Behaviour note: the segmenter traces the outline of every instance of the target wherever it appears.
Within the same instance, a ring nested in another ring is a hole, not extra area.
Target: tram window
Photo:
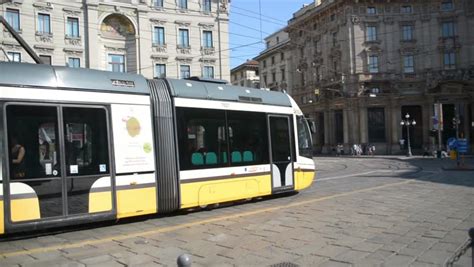
[[[268,164],[269,162],[268,137],[266,115],[262,113],[232,111],[228,111],[227,115],[229,130],[233,134],[229,134],[229,143],[231,159],[231,164],[234,166],[245,165]]]
[[[228,162],[227,143],[225,136],[225,112],[218,110],[186,108],[177,108],[178,131],[180,166],[181,170],[187,170],[205,168],[212,168],[225,166]]]
[[[106,113],[104,109],[96,108],[84,108],[68,107],[63,109],[64,125],[65,152],[66,158],[66,172],[68,176],[97,175],[109,173],[110,168],[109,163]]]
[[[287,118],[283,118],[275,117],[272,122],[270,131],[272,134],[272,154],[274,162],[285,162],[291,160],[292,156],[291,150],[294,150],[291,146],[290,140],[290,136],[288,120]]]
[[[312,158],[312,143],[310,131],[306,120],[303,116],[299,116],[297,117],[297,121],[298,141],[299,155],[306,157]]]
[[[9,105],[7,108],[7,123],[9,143],[10,163],[10,179],[19,179],[42,178],[60,176],[59,151],[59,143],[57,137],[58,128],[57,123],[57,111],[56,107],[40,106],[31,106]],[[22,145],[24,152],[24,156],[20,162],[13,162],[14,159],[18,160],[18,145]]]

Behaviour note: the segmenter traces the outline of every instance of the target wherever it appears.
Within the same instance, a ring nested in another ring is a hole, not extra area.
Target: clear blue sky
[[[231,69],[259,54],[264,48],[264,44],[261,37],[265,38],[267,36],[284,27],[295,12],[301,8],[305,4],[313,2],[315,0],[261,0],[261,16],[262,32],[260,32],[260,23],[259,0],[232,0],[230,7],[229,37],[230,41],[229,48],[233,48],[230,52]],[[245,45],[252,44],[248,46]]]

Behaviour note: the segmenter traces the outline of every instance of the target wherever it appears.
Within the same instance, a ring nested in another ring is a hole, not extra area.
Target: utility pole
[[[442,147],[442,145],[441,140],[442,142],[441,128],[443,124],[442,115],[442,105],[438,99],[436,107],[438,110],[437,109],[438,117],[438,130],[438,153],[441,153]]]
[[[217,17],[218,35],[218,48],[219,66],[219,79],[223,80],[222,79],[222,57],[221,52],[222,54],[221,47],[221,37],[220,20],[220,16],[221,0],[218,0],[217,13]]]

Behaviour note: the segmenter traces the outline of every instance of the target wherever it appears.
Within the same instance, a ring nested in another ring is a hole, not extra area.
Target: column
[[[390,117],[390,121],[392,130],[392,134],[390,142],[392,154],[397,154],[401,153],[399,142],[401,138],[402,134],[401,133],[402,128],[400,125],[401,117],[400,119],[401,109],[399,103],[392,103],[392,105]]]
[[[329,111],[325,110],[324,113],[324,143],[322,147],[322,151],[323,153],[327,153],[330,152],[330,148],[329,144],[330,140],[329,138],[330,132],[330,127],[329,120],[330,114],[329,116]]]
[[[343,108],[343,138],[344,146],[347,146],[349,143],[349,129],[348,116],[349,110],[345,108],[344,110]]]
[[[368,130],[367,111],[367,107],[365,104],[359,108],[359,126],[360,142],[361,144],[366,143],[368,143]]]
[[[86,28],[85,30],[86,34],[84,42],[86,46],[85,57],[86,63],[86,67],[92,69],[101,69],[100,59],[102,58],[99,53],[102,49],[100,48],[101,44],[99,41],[99,34],[100,24],[99,26],[96,24],[101,23],[98,19],[98,1],[86,1],[86,8],[85,21],[84,23]]]
[[[153,78],[154,74],[154,70],[153,63],[151,58],[152,52],[151,45],[152,41],[149,40],[147,36],[152,36],[149,34],[147,35],[148,31],[151,29],[150,22],[148,18],[148,12],[141,10],[137,10],[137,20],[138,24],[137,35],[138,36],[137,41],[137,59],[138,57],[137,65],[138,73],[141,74],[147,78]]]
[[[433,112],[431,106],[432,106],[432,102],[424,102],[422,106],[422,120],[423,133],[422,138],[423,136],[423,148],[427,147],[431,148],[432,143],[430,139],[430,135],[429,135],[432,128],[432,121],[431,119],[433,115],[432,114]]]

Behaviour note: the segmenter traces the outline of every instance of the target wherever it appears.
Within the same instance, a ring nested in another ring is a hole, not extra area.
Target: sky
[[[287,25],[287,21],[291,18],[293,14],[304,5],[315,1],[310,0],[260,0],[260,5],[258,0],[232,0],[230,7],[229,35],[230,41],[229,47],[230,49],[230,57],[231,68],[235,67],[259,54],[265,47],[263,39],[268,36]],[[260,6],[261,8],[261,21],[260,18]],[[261,24],[261,32],[260,29],[260,22]]]

